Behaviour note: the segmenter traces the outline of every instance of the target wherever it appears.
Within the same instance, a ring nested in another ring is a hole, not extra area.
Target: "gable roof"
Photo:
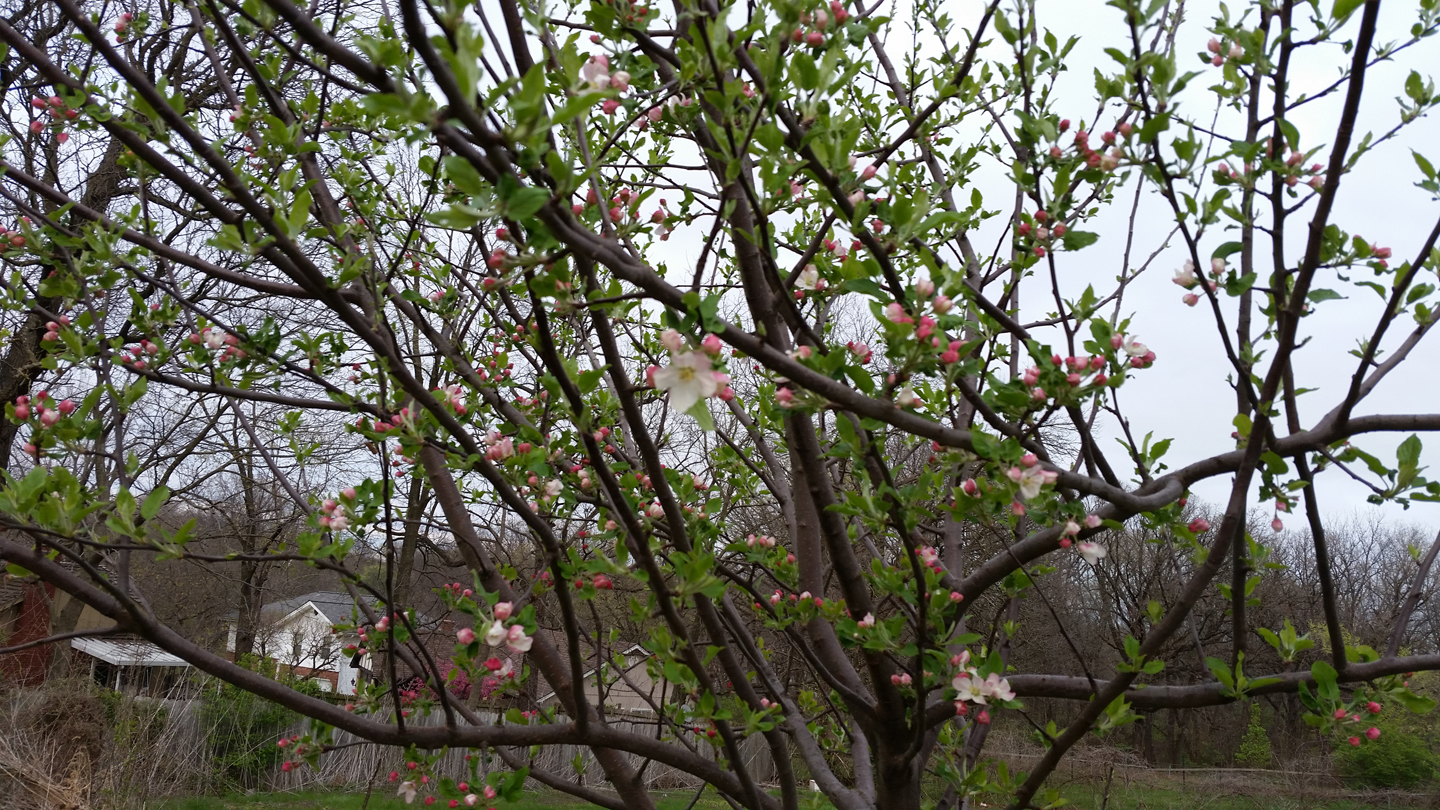
[[[646,658],[642,657],[632,663],[628,662],[629,656],[633,653],[640,653],[648,655],[648,650],[641,644],[637,644],[616,653],[620,655],[625,656],[627,660],[627,665],[621,669],[621,672],[627,673],[646,663]],[[546,682],[546,687],[552,690],[538,698],[536,703],[543,703],[555,696],[556,692]],[[581,674],[582,681],[595,674],[596,670],[593,666]],[[606,661],[601,664],[607,667],[612,661]]]
[[[332,623],[350,620],[356,609],[356,603],[347,592],[322,592],[314,592],[268,604],[262,608],[262,618],[267,621],[278,622],[287,619],[301,609],[309,605]],[[364,603],[373,608],[378,608],[379,600],[369,597],[361,596]]]

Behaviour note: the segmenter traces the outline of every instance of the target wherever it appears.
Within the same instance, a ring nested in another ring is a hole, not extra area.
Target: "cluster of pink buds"
[[[245,351],[239,348],[240,340],[237,336],[215,327],[209,327],[202,331],[188,336],[189,343],[196,346],[204,346],[207,350],[225,349],[220,358],[220,362],[227,362],[231,360],[243,359],[247,356]]]
[[[494,677],[501,679],[508,679],[513,678],[515,674],[513,661],[508,657],[502,661],[497,657],[492,656],[483,663],[486,670],[494,674]]]
[[[853,341],[846,344],[847,349],[854,355],[858,362],[862,365],[868,364],[871,360],[873,355],[870,347],[866,343]]]
[[[1207,44],[1207,49],[1211,55],[1208,60],[1212,65],[1218,67],[1224,65],[1227,59],[1237,61],[1243,59],[1245,55],[1244,48],[1237,42],[1232,42],[1228,48],[1218,38],[1211,38]]]
[[[777,542],[774,538],[767,535],[760,535],[750,534],[745,540],[747,547],[752,548],[758,547],[764,549],[774,548]]]
[[[142,339],[139,345],[122,349],[118,356],[119,361],[139,371],[145,370],[149,365],[147,358],[152,357],[160,352],[161,346],[146,339]]]
[[[600,4],[610,6],[614,8],[619,18],[625,23],[634,23],[643,20],[650,13],[649,5],[632,0],[599,0]],[[598,44],[602,41],[599,35],[595,34],[590,37],[592,42]]]
[[[1085,385],[1104,386],[1108,381],[1108,377],[1102,372],[1106,365],[1106,359],[1101,356],[1073,356],[1061,357],[1057,354],[1051,357],[1052,365],[1063,368],[1066,372],[1063,385],[1073,388]],[[1047,400],[1051,394],[1045,388],[1038,385],[1042,372],[1039,367],[1032,366],[1026,369],[1021,378],[1021,382],[1029,389],[1033,400],[1040,402]],[[1094,374],[1087,383],[1085,377]]]
[[[25,247],[26,242],[26,238],[20,231],[12,229],[5,229],[0,235],[0,247],[19,248]],[[22,217],[22,221],[28,222],[28,219]]]
[[[347,516],[346,506],[332,499],[327,499],[321,503],[321,516],[317,519],[320,526],[335,532],[341,532],[348,528],[351,519]],[[345,492],[351,493],[347,499],[353,501],[355,490],[346,488]]]
[[[1129,360],[1129,364],[1134,368],[1147,368],[1155,362],[1157,355],[1144,344],[1139,342],[1132,336],[1127,338],[1124,334],[1117,334],[1111,336],[1111,345],[1113,349],[1123,350]]]
[[[1360,713],[1349,714],[1345,708],[1336,708],[1333,718],[1341,723],[1359,724],[1365,721]],[[1380,738],[1381,732],[1377,727],[1372,726],[1364,732],[1364,737],[1372,742]],[[1365,708],[1372,715],[1379,714],[1383,708],[1378,702],[1370,701]],[[1359,736],[1351,736],[1348,741],[1351,746],[1358,746],[1362,743]]]
[[[1090,146],[1090,133],[1083,129],[1077,131],[1073,137],[1073,146],[1089,168],[1096,168],[1107,172],[1116,170],[1125,154],[1119,141],[1128,141],[1134,130],[1130,122],[1121,122],[1114,131],[1106,131],[1101,136],[1102,145],[1098,151]],[[1047,233],[1047,237],[1051,235],[1061,237],[1065,232],[1064,223],[1057,222]],[[1049,155],[1055,159],[1061,159],[1065,153],[1057,143],[1050,148]],[[1061,135],[1070,128],[1069,118],[1059,121],[1058,130]],[[1036,256],[1044,256],[1044,251],[1042,245],[1035,245]],[[1037,221],[1042,227],[1045,223],[1037,211]]]
[[[68,141],[69,135],[64,129],[66,122],[78,118],[79,111],[69,107],[61,97],[53,95],[47,98],[36,97],[32,99],[31,106],[42,112],[50,118],[50,125],[38,119],[30,123],[30,131],[35,134],[42,134],[47,128],[54,129],[56,141],[63,144]]]
[[[916,556],[919,558],[922,564],[931,569],[934,573],[939,574],[943,572],[938,550],[932,546],[922,546],[915,551]]]
[[[487,448],[485,455],[489,461],[501,461],[515,455],[516,447],[513,438],[502,434],[497,430],[493,428],[487,431],[485,442]]]
[[[829,12],[822,9],[814,12],[801,12],[799,19],[801,26],[794,29],[790,39],[796,44],[803,43],[809,47],[816,48],[823,46],[826,41],[825,31],[829,28],[832,18],[837,25],[842,25],[848,21],[850,14],[843,4],[835,0],[829,2]]]
[[[65,399],[56,404],[46,391],[41,391],[32,398],[23,394],[15,399],[14,410],[16,419],[25,422],[34,416],[38,419],[41,429],[53,427],[64,417],[71,415],[78,408],[73,400]],[[24,453],[38,458],[40,453],[39,446],[33,442],[24,445]]]
[[[484,367],[477,369],[477,375],[481,381],[489,380],[497,380],[510,377],[513,367],[513,363],[507,363],[503,368],[499,368],[499,359],[501,352],[498,348],[492,350],[492,359],[484,363]]]
[[[582,490],[588,490],[593,486],[593,482],[590,476],[590,472],[586,465],[589,460],[582,460],[582,463],[572,465],[569,469],[570,473],[578,475],[579,479],[579,484]]]
[[[1383,269],[1388,267],[1388,259],[1392,257],[1393,253],[1391,248],[1387,247],[1382,247],[1371,244],[1369,248],[1373,262]]]
[[[1315,163],[1307,167],[1301,165],[1304,158],[1303,154],[1297,151],[1291,153],[1279,171],[1284,174],[1283,181],[1287,187],[1294,187],[1307,177],[1306,183],[1312,190],[1319,191],[1324,185],[1323,164]],[[1251,163],[1244,163],[1240,170],[1236,170],[1228,163],[1222,163],[1215,171],[1215,181],[1222,185],[1233,183],[1248,187],[1254,186],[1257,176],[1255,168]]]
[[[114,27],[117,42],[123,42],[130,24],[134,19],[134,15],[129,12],[124,12],[119,17]]]
[[[825,250],[837,261],[843,262],[847,258],[850,251],[854,249],[858,249],[858,240],[853,240],[851,245],[847,246],[840,240],[832,240],[826,239],[821,243]]]
[[[444,590],[449,592],[451,598],[468,598],[473,596],[473,592],[470,588],[465,588],[462,583],[457,582],[453,583],[448,583],[441,586]]]
[[[467,407],[465,403],[465,392],[461,385],[457,384],[452,385],[444,388],[436,388],[435,391],[443,394],[443,399],[448,402],[454,411],[461,416],[467,414]]]
[[[71,323],[70,319],[66,316],[61,316],[58,320],[46,322],[46,331],[42,337],[42,342],[51,343],[58,341],[60,328],[68,327]]]
[[[1032,240],[1032,251],[1037,258],[1044,257],[1052,239],[1061,238],[1068,232],[1068,226],[1062,220],[1051,223],[1049,213],[1042,209],[1035,212],[1033,216],[1034,224],[1030,222],[1021,222],[1016,228],[1017,237],[1021,240]],[[1106,132],[1106,137],[1113,141],[1113,133]]]

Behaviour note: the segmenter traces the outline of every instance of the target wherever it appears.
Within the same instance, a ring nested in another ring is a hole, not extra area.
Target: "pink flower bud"
[[[805,36],[805,43],[811,47],[821,47],[824,43],[824,36],[822,32],[818,31],[812,31]]]
[[[1371,727],[1365,732],[1365,736],[1372,741],[1379,739],[1381,733],[1379,729],[1375,727]]]
[[[471,644],[475,639],[475,634],[472,628],[463,628],[457,632],[457,639],[460,644],[465,645]]]

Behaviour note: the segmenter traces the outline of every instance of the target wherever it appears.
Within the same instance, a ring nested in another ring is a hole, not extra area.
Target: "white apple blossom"
[[[1083,541],[1076,545],[1076,550],[1080,553],[1087,563],[1093,565],[1097,564],[1098,560],[1106,557],[1109,554],[1105,547],[1092,541]]]
[[[1197,280],[1195,272],[1195,266],[1193,262],[1187,259],[1182,267],[1176,272],[1172,282],[1187,289],[1194,286]]]
[[[1011,475],[1012,479],[1016,480],[1020,485],[1019,493],[1022,499],[1027,501],[1036,498],[1045,484],[1053,482],[1053,473],[1048,473],[1038,466],[1023,468],[1018,477]]]
[[[406,804],[412,804],[417,794],[417,785],[413,780],[408,780],[400,783],[396,796],[403,797]]]
[[[509,629],[506,640],[506,644],[508,648],[515,652],[525,652],[529,650],[533,643],[533,638],[526,635],[524,629],[519,625],[514,625]]]
[[[1002,701],[1015,700],[1015,693],[1011,689],[1007,680],[992,672],[978,688],[987,696]]]
[[[1141,343],[1133,337],[1128,337],[1123,345],[1123,349],[1129,357],[1143,357],[1149,350],[1145,344]]]
[[[486,643],[492,647],[498,646],[505,641],[507,632],[502,622],[496,620],[486,633],[485,638]]]
[[[660,338],[662,345],[673,355],[679,355],[685,348],[685,342],[683,337],[676,329],[666,329],[661,333]]]
[[[669,392],[671,407],[680,412],[686,412],[699,401],[716,395],[719,390],[719,383],[711,367],[711,359],[702,352],[697,351],[675,356],[670,364],[655,373],[655,386]]]
[[[957,700],[982,704],[986,704],[986,695],[983,688],[984,684],[977,676],[969,672],[959,674],[952,680],[952,685],[957,692]]]
[[[604,54],[590,57],[581,70],[581,79],[587,83],[593,90],[604,90],[610,85],[609,64],[608,57]]]
[[[815,290],[820,278],[818,270],[814,264],[807,264],[798,276],[796,284],[800,289],[809,290]]]

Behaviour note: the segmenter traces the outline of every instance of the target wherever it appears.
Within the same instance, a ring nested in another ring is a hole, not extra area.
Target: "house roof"
[[[327,592],[323,591],[306,594],[266,605],[262,609],[262,618],[271,621],[278,621],[288,617],[307,605],[311,605],[328,620],[333,623],[350,620],[356,608],[356,603],[347,592]],[[365,603],[373,608],[378,607],[380,601],[370,597],[361,596]]]
[[[134,638],[77,638],[72,640],[72,648],[113,665],[124,666],[169,667],[187,667],[191,665],[186,661],[163,650],[150,642]]]
[[[331,624],[350,621],[355,611],[356,603],[347,592],[317,591],[265,604],[261,609],[261,624],[273,626],[284,622],[309,605]],[[428,629],[436,623],[424,614],[416,613],[416,620],[419,627]],[[381,600],[370,596],[361,596],[362,601],[377,612],[381,611]],[[229,622],[238,621],[238,611],[232,611],[226,615]],[[360,614],[359,618],[364,623],[364,615]]]
[[[628,658],[633,653],[643,653],[648,655],[648,651],[640,644],[636,644],[618,653]],[[636,668],[642,666],[647,660],[642,657],[636,661],[627,665],[621,671],[627,673]],[[549,692],[538,698],[536,702],[542,704],[554,697],[556,693],[552,688]],[[583,680],[594,675],[596,670],[592,667],[582,673],[581,678]],[[607,660],[604,664],[610,664]]]

